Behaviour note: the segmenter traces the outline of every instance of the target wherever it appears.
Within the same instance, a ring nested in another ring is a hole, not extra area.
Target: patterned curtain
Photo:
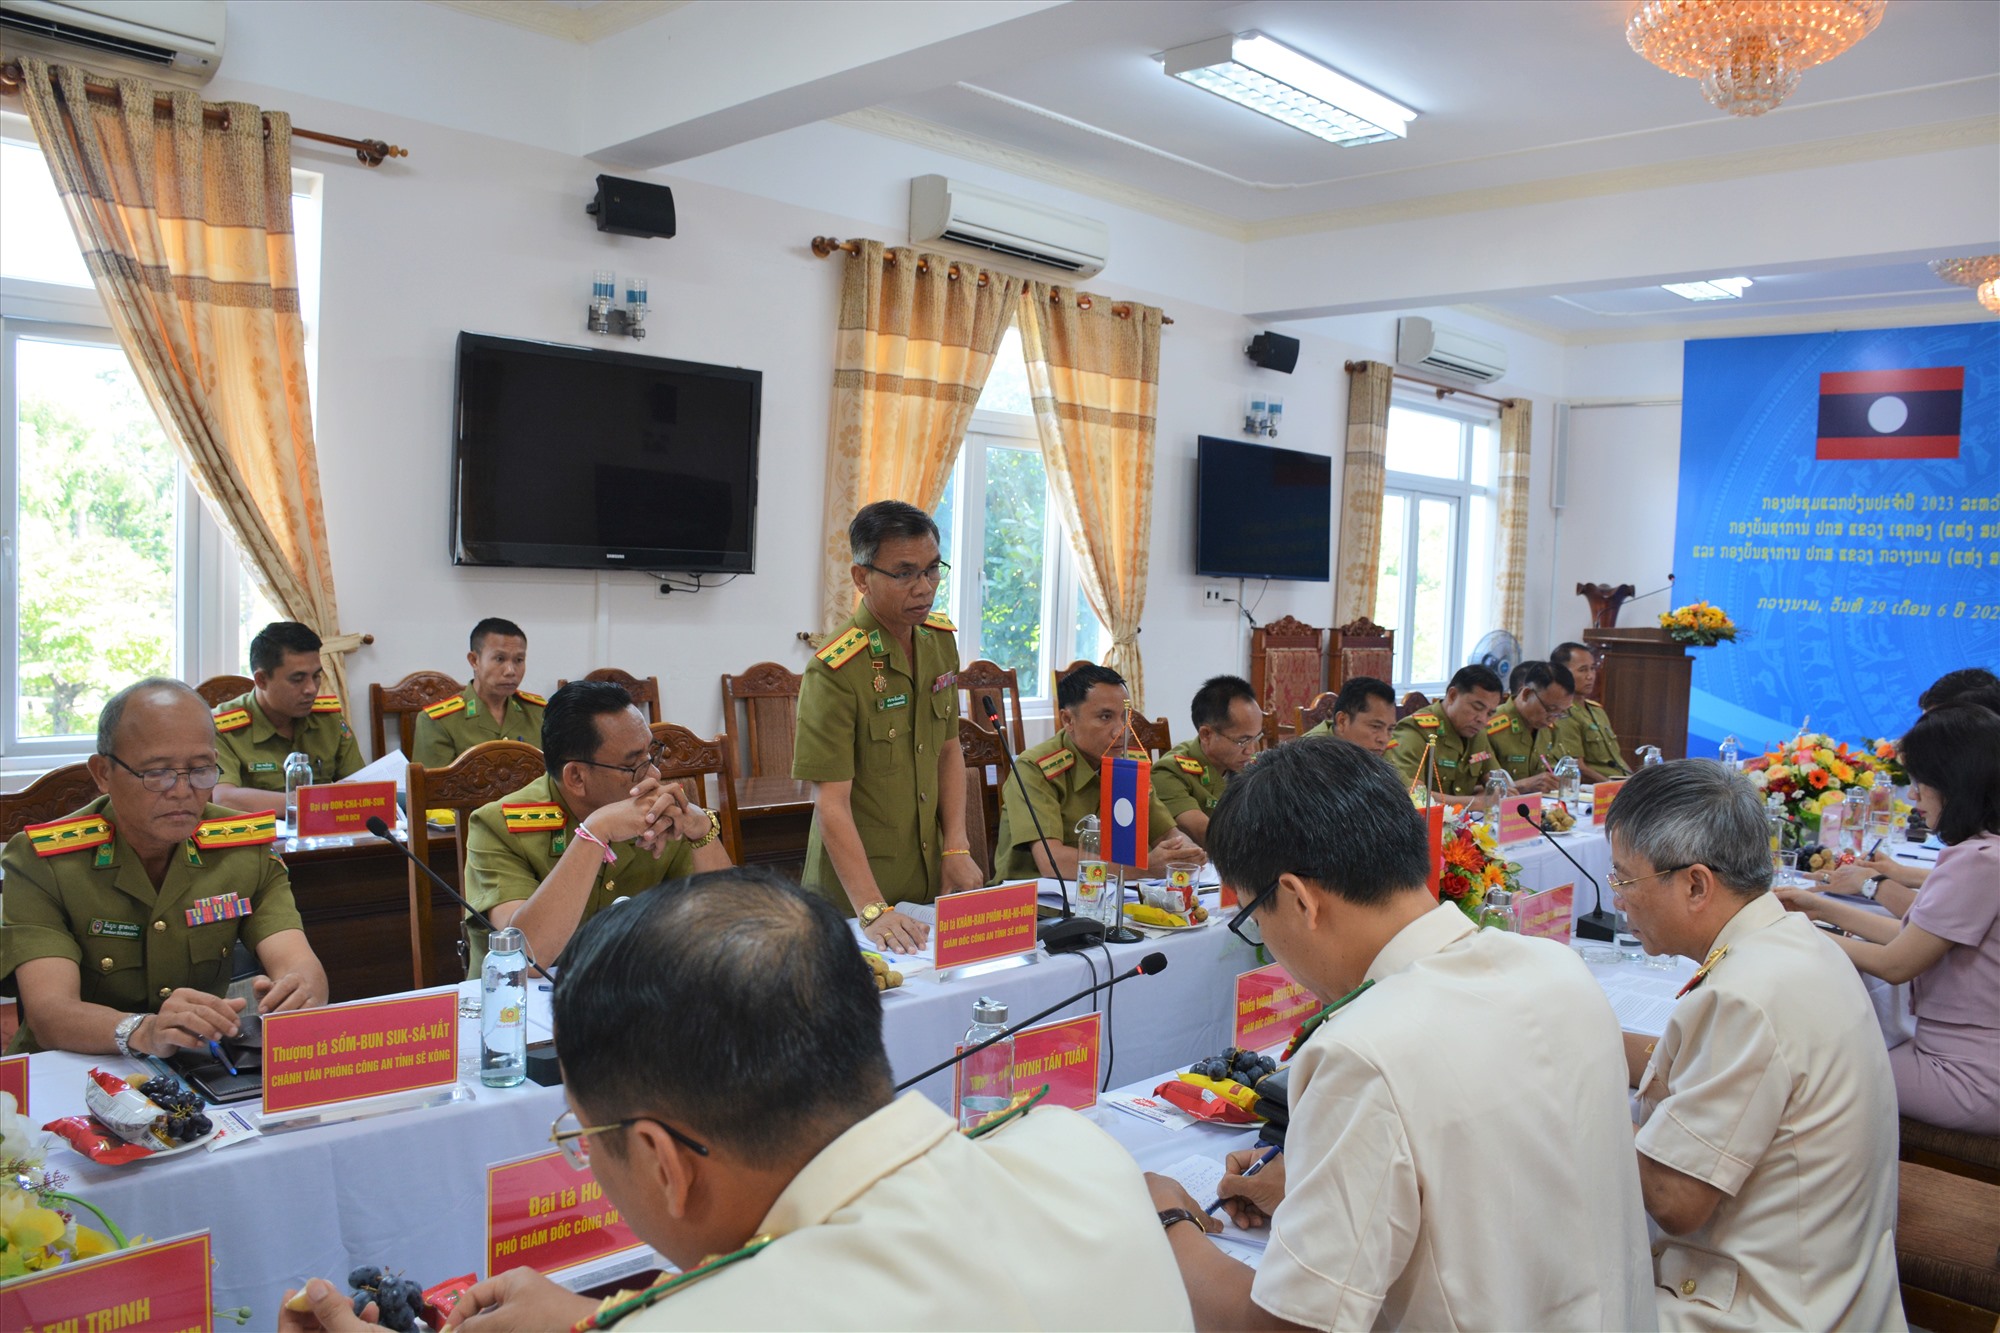
[[[211,511],[238,546],[276,607],[321,634],[331,689],[347,697],[340,652],[358,640],[340,633],[309,401],[292,225],[289,117],[239,102],[208,109],[193,92],[160,90],[135,79],[119,79],[110,97],[88,97],[84,71],[22,57],[26,108],[107,314],[140,384]],[[156,112],[156,97],[171,98],[171,113]],[[222,110],[227,120],[208,119],[203,110]]]
[[[1103,662],[1126,678],[1134,708],[1143,709],[1143,669],[1137,638],[1145,598],[1152,508],[1161,310],[1137,304],[1119,305],[1033,281],[1024,288],[1019,303],[1023,348],[1036,421],[1052,490],[1069,533],[1083,593],[1113,639]]]
[[[1342,476],[1342,499],[1334,624],[1347,625],[1358,619],[1374,620],[1379,576],[1387,427],[1393,381],[1392,367],[1379,362],[1349,362],[1348,420]]]
[[[1496,578],[1499,607],[1499,626],[1518,639],[1523,633],[1525,580],[1527,559],[1528,507],[1532,405],[1528,399],[1509,399],[1502,402],[1500,417],[1499,499],[1501,555]]]
[[[846,256],[839,315],[826,484],[820,629],[830,633],[852,614],[856,602],[847,532],[856,511],[874,501],[899,498],[930,512],[940,503],[996,350],[1012,318],[1022,280],[905,247],[887,248],[877,241],[858,241]]]

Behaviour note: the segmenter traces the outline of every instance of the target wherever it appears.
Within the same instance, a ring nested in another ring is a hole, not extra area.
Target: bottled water
[[[1109,930],[1121,924],[1121,881],[1102,858],[1098,815],[1090,814],[1075,825],[1079,861],[1076,886],[1078,915],[1102,922]]]
[[[511,1087],[525,1081],[526,1035],[525,941],[521,930],[504,926],[491,932],[482,975],[481,1045],[481,1081],[488,1087]]]
[[[1740,750],[1737,738],[1733,735],[1728,735],[1723,740],[1719,748],[1719,761],[1725,767],[1733,770],[1740,768]]]
[[[989,1116],[1006,1108],[1014,1095],[1015,1040],[1009,1036],[970,1056],[956,1065],[958,1116],[961,1129],[974,1127]],[[968,1049],[999,1034],[1007,1026],[1008,1010],[1005,1003],[982,996],[975,1002],[972,1025],[964,1035],[963,1044]]]
[[[1864,789],[1857,786],[1848,786],[1842,800],[1842,850],[1852,853],[1857,859],[1865,853],[1864,840],[1869,811],[1868,794]]]
[[[1559,798],[1572,814],[1578,813],[1582,803],[1582,781],[1579,761],[1573,756],[1565,756],[1554,765],[1553,772],[1557,780]]]
[[[285,817],[292,837],[298,837],[298,810],[297,791],[300,786],[312,785],[314,777],[310,756],[300,752],[293,752],[286,757],[283,767],[285,798]]]

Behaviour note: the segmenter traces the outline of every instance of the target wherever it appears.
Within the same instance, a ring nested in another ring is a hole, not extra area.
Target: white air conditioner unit
[[[1402,317],[1398,319],[1397,360],[1405,365],[1480,383],[1496,381],[1505,373],[1507,366],[1506,348],[1499,343],[1442,326],[1422,317]]]
[[[912,244],[940,242],[1025,261],[1077,277],[1090,277],[1102,271],[1108,259],[1108,228],[1104,223],[937,175],[924,175],[911,180],[909,228]]]
[[[26,52],[113,73],[137,73],[165,82],[197,87],[208,82],[218,70],[223,53],[226,0],[0,0],[0,47],[12,52]]]

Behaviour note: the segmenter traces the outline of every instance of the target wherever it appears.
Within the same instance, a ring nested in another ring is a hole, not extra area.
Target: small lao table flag
[[[1106,756],[1102,763],[1100,822],[1103,855],[1107,861],[1139,869],[1147,867],[1150,788],[1150,763],[1144,758]]]

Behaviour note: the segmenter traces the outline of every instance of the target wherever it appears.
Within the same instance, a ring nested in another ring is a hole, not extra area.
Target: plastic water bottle
[[[1662,765],[1665,761],[1663,753],[1659,747],[1650,744],[1639,746],[1637,752],[1642,761],[1642,767]]]
[[[1557,780],[1559,800],[1574,814],[1578,812],[1582,802],[1582,782],[1580,765],[1575,756],[1565,756],[1554,765],[1553,772]]]
[[[1842,800],[1842,850],[1852,852],[1857,859],[1865,853],[1864,841],[1869,809],[1867,791],[1857,786],[1848,786]]]
[[[511,1087],[525,1080],[526,1038],[525,940],[521,930],[503,926],[491,932],[482,972],[481,1045],[481,1081],[488,1087]]]
[[[1015,1053],[1014,1038],[1008,1036],[961,1061],[956,1068],[959,1125],[961,1129],[973,1127],[991,1115],[1006,1108],[1013,1098]],[[1007,1026],[1008,1010],[1004,1003],[982,996],[975,1002],[972,1024],[964,1036],[963,1045],[968,1049],[998,1035]]]
[[[1821,814],[1818,837],[1819,844],[1836,855],[1842,849],[1845,832],[1845,801],[1826,807]]]
[[[1771,792],[1766,799],[1766,814],[1770,855],[1774,873],[1781,871],[1787,819],[1782,796]]]
[[[1740,750],[1737,738],[1733,735],[1728,735],[1723,740],[1719,748],[1719,760],[1724,767],[1734,770],[1740,768]]]
[[[288,827],[293,837],[298,836],[298,812],[297,791],[299,787],[313,784],[314,776],[311,759],[306,753],[294,752],[286,756],[283,767],[285,794],[285,815]]]
[[[1112,879],[1109,866],[1102,858],[1098,815],[1090,814],[1080,820],[1075,827],[1079,860],[1076,885],[1079,914],[1103,922],[1108,928],[1119,924],[1118,884]]]

